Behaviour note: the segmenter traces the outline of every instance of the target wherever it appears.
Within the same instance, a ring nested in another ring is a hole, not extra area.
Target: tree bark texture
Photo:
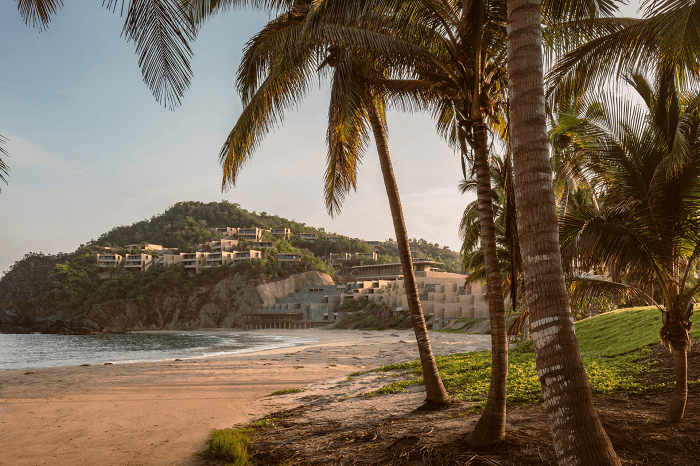
[[[672,351],[674,358],[675,380],[675,386],[672,398],[669,404],[668,413],[669,421],[676,423],[681,421],[683,417],[688,395],[687,372],[687,350],[684,349],[680,350],[674,348]]]
[[[372,127],[390,207],[401,263],[407,300],[418,347],[426,393],[425,408],[430,409],[437,409],[445,406],[449,403],[450,398],[445,389],[438,370],[432,350],[422,309],[418,294],[415,276],[413,269],[408,240],[398,189],[394,175],[384,128],[373,99],[370,95],[368,99],[369,118]]]
[[[592,398],[574,332],[574,328],[561,260],[558,236],[558,225],[552,171],[549,160],[543,81],[542,35],[539,0],[508,0],[508,58],[511,146],[513,151],[518,228],[527,301],[538,372],[558,463],[562,466],[621,465],[593,407]]]
[[[492,368],[489,392],[485,409],[467,440],[471,445],[487,445],[505,439],[506,405],[508,366],[508,341],[506,332],[505,311],[501,273],[497,253],[496,236],[494,222],[488,144],[486,128],[482,119],[473,124],[474,169],[476,175],[481,241],[487,278],[487,294],[491,327]]]

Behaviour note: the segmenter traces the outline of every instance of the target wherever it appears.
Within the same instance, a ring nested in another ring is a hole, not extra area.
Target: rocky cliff
[[[333,280],[327,274],[314,271],[309,271],[276,281],[261,283],[243,274],[229,276],[212,285],[198,287],[184,293],[174,289],[164,290],[141,299],[112,301],[94,306],[87,317],[102,326],[118,332],[134,330],[187,330],[203,328],[240,328],[245,320],[245,314],[259,312],[263,307],[281,297],[287,296],[295,291],[298,287],[316,285],[333,285]]]

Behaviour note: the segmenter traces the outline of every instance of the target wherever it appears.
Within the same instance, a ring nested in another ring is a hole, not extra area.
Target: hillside
[[[209,270],[191,278],[180,266],[152,267],[146,272],[129,273],[122,268],[115,268],[107,278],[98,278],[99,269],[93,256],[107,247],[118,254],[127,254],[123,247],[130,244],[156,244],[186,252],[192,252],[205,242],[217,239],[215,228],[231,227],[290,228],[292,235],[287,241],[265,233],[265,239],[274,242],[274,248],[263,249],[263,259],[247,265],[249,274],[259,281],[283,278],[293,273],[315,270],[335,275],[334,269],[326,264],[329,253],[344,253],[371,252],[372,248],[362,239],[352,238],[266,213],[249,212],[238,205],[224,201],[208,203],[196,202],[180,202],[159,215],[127,226],[118,226],[83,245],[75,252],[50,255],[30,253],[13,265],[0,281],[0,311],[7,309],[25,316],[57,316],[68,318],[84,315],[100,304],[119,299],[145,299],[166,283],[177,282],[182,289],[194,287],[197,283],[234,272],[233,270]],[[420,239],[411,241],[411,245],[417,249],[417,257],[426,257],[445,263],[445,271],[456,273],[459,269],[459,257],[457,253]],[[378,248],[378,263],[399,262],[396,243],[388,239]],[[277,265],[276,253],[302,253],[303,263],[291,267]],[[303,232],[316,234],[316,242],[310,243],[293,236]],[[367,261],[347,261],[347,267]],[[242,249],[248,248],[244,242]]]

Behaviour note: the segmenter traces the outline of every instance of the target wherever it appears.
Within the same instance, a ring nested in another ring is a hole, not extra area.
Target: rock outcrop
[[[311,271],[272,282],[261,283],[243,274],[237,274],[229,276],[212,285],[197,287],[186,292],[170,289],[140,299],[112,301],[94,306],[88,317],[99,325],[117,331],[144,330],[187,330],[203,328],[237,328],[242,327],[247,314],[259,312],[268,303],[274,303],[277,299],[293,293],[298,287],[309,285],[333,284],[333,280],[327,274]]]

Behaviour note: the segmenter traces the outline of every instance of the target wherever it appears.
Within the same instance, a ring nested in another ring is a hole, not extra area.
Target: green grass
[[[662,325],[661,320],[661,314],[656,307],[636,307],[638,308],[621,309],[596,316],[576,323],[576,335],[582,352],[595,353],[606,356],[614,356],[624,354],[642,347],[657,343],[659,339],[659,331]],[[690,320],[694,322],[694,328],[691,332],[691,338],[700,339],[700,308],[696,307],[695,313]]]
[[[250,434],[254,430],[250,428],[239,428],[235,429],[213,430],[210,440],[202,456],[207,459],[224,461],[227,466],[251,466],[252,464],[250,457],[249,448],[252,444]]]
[[[305,391],[304,389],[296,388],[288,388],[290,389],[285,389],[279,390],[272,392],[270,396],[282,395],[287,394],[296,393],[300,392]]]
[[[637,374],[650,369],[641,361],[651,353],[648,345],[659,342],[658,331],[662,325],[658,309],[646,307],[615,311],[576,323],[576,331],[584,364],[592,391],[597,394],[608,395],[615,392],[638,394],[660,387],[644,386],[637,381]],[[489,351],[484,351],[438,357],[436,361],[445,387],[453,398],[485,404],[489,387],[491,371],[491,355]],[[528,341],[515,350],[509,351],[508,404],[542,402],[540,384],[536,372],[532,342]],[[364,372],[383,372],[400,370],[405,379],[388,384],[373,392],[365,393],[358,396],[371,396],[404,392],[409,386],[422,383],[420,362],[416,360],[406,363],[386,365]],[[694,338],[700,338],[700,313],[693,315],[696,329],[690,334]],[[356,377],[362,373],[352,373]]]

